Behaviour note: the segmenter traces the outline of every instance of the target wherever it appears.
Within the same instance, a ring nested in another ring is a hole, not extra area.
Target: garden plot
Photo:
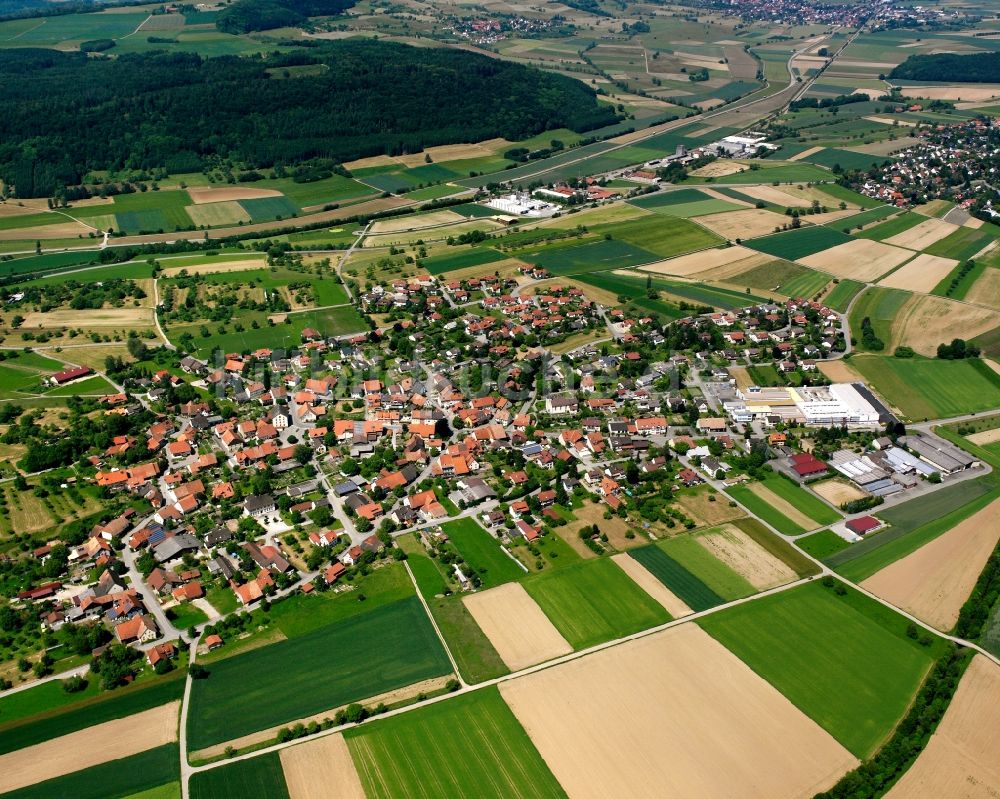
[[[730,276],[742,273],[772,260],[769,256],[740,246],[704,250],[675,258],[642,266],[639,271],[685,277],[699,275],[704,279],[723,280]]]
[[[725,525],[715,530],[709,531],[697,536],[696,540],[714,556],[744,578],[758,590],[764,590],[793,581],[797,578],[796,573],[787,565],[772,555],[742,531],[731,525]]]
[[[933,290],[951,271],[958,264],[957,260],[922,253],[899,269],[890,274],[877,284],[881,286],[905,289],[910,291],[927,293]],[[940,220],[927,220],[936,222]]]
[[[618,564],[626,574],[659,603],[672,617],[676,618],[688,615],[693,612],[691,608],[672,592],[643,566],[628,554],[620,553],[611,556],[612,560]]]
[[[765,209],[758,209],[754,208],[699,217],[698,223],[728,240],[747,239],[772,233],[776,228],[788,222],[788,217]]]
[[[926,220],[911,228],[886,239],[885,243],[919,251],[923,250],[954,232],[959,227],[939,219],[932,218]]]
[[[913,257],[914,252],[875,241],[863,239],[855,239],[826,250],[798,259],[799,263],[831,274],[837,277],[869,281],[874,280]]]
[[[960,609],[969,596],[981,572],[1000,538],[1000,527],[995,523],[1000,509],[1000,499],[992,503],[917,550],[887,566],[861,583],[863,587],[943,631],[950,631],[957,622]]]
[[[519,583],[509,583],[486,591],[478,592],[463,598],[464,604],[510,670],[515,671],[570,653],[573,649],[561,634]]]
[[[1000,669],[982,655],[976,655],[965,671],[953,698],[940,723],[916,761],[886,795],[886,799],[924,799],[928,797],[963,797],[967,799],[992,799],[1000,793],[1000,763],[996,754],[1000,749]]]
[[[694,625],[687,624],[502,684],[499,689],[553,773],[572,799],[613,796],[652,796],[689,797],[734,796],[770,798],[810,797],[830,787],[841,775],[858,763],[852,755],[732,654]],[[657,679],[638,681],[635,675],[655,674]]]
[[[280,750],[279,757],[290,799],[329,799],[332,786],[336,786],[336,799],[365,799],[365,794],[346,743],[341,733]]]
[[[177,719],[180,702],[175,701],[133,715],[99,724],[0,756],[0,792],[4,793],[113,760],[127,757],[175,741],[177,737]]]

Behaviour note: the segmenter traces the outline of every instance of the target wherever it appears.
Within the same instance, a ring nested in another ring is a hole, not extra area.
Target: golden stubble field
[[[926,799],[933,797],[952,799],[996,799],[1000,794],[1000,674],[1000,668],[982,655],[976,655],[969,665],[941,722],[918,759],[886,795],[886,799]]]
[[[957,622],[960,609],[969,596],[981,572],[1000,538],[1000,527],[997,523],[1000,501],[995,499],[992,503],[919,549],[882,569],[861,583],[863,587],[943,631],[950,631]]]
[[[839,277],[865,281],[875,280],[914,256],[912,251],[892,246],[881,242],[863,239],[855,239],[826,250],[798,259],[799,263]]]
[[[500,692],[571,799],[605,799],[611,796],[670,797],[674,799],[739,796],[748,799],[804,799],[830,787],[841,775],[858,763],[854,756],[729,651],[694,624],[684,624],[501,684]]]
[[[743,577],[757,590],[765,590],[794,581],[798,577],[789,566],[772,555],[740,529],[728,524],[717,529],[696,536],[696,540],[715,557]]]
[[[346,743],[339,733],[280,750],[279,756],[290,799],[365,799],[365,794]]]

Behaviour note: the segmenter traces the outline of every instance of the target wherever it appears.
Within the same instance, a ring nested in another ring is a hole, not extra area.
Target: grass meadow
[[[870,227],[852,234],[858,238],[881,241],[906,231],[928,220],[925,216],[912,212],[904,212],[898,216],[876,225]],[[844,222],[860,223],[861,219],[856,222],[853,217]]]
[[[491,535],[471,517],[445,523],[442,528],[468,565],[479,574],[484,587],[491,587],[520,578],[525,574],[524,570],[510,557],[502,551],[499,541]]]
[[[450,664],[417,597],[411,597],[288,640],[261,647],[211,664],[209,677],[195,682],[192,690],[189,735],[191,749],[200,749],[275,725],[282,724],[450,672]],[[268,674],[281,674],[280,686],[259,677]]]
[[[431,257],[422,261],[421,265],[432,275],[437,275],[456,270],[490,263],[506,259],[507,256],[487,247],[479,247]]]
[[[755,494],[745,485],[737,485],[726,489],[727,493],[754,514],[780,532],[787,535],[796,535],[806,532],[806,529],[796,522],[786,516],[760,497]]]
[[[584,561],[556,571],[544,572],[525,580],[523,586],[574,649],[581,649],[667,622],[671,619],[664,609],[635,583],[610,558]]]
[[[762,481],[766,487],[790,503],[819,524],[831,524],[841,520],[841,515],[820,499],[783,476],[775,474]]]
[[[926,648],[906,635],[906,619],[850,588],[841,596],[831,587],[813,583],[765,597],[703,618],[697,622],[860,759],[866,758],[882,743],[902,717],[933,659],[933,647]]]
[[[830,530],[821,530],[796,540],[796,545],[809,554],[819,559],[825,559],[852,546],[847,541]]]
[[[840,279],[823,299],[823,302],[829,307],[842,313],[846,312],[848,306],[853,298],[864,288],[864,284],[858,281],[846,279]]]
[[[850,329],[857,340],[856,345],[859,350],[865,349],[861,336],[861,325],[864,318],[869,318],[876,336],[887,344],[891,341],[892,327],[904,305],[913,295],[903,290],[878,287],[870,287],[858,298],[851,310],[849,319]]]
[[[562,276],[624,268],[658,260],[658,255],[621,240],[610,239],[569,246],[560,246],[543,248],[532,252],[517,253],[516,257],[546,269],[554,275]]]
[[[880,394],[910,420],[942,418],[995,409],[1000,391],[1000,376],[981,360],[971,359],[954,361],[925,358],[920,356],[905,359],[888,356],[862,355],[850,359],[851,366],[870,382]]]
[[[345,738],[368,799],[394,799],[398,797],[454,797],[474,794],[481,799],[517,796],[526,799],[544,799],[566,795],[524,730],[494,686],[388,719],[375,721],[346,732]]]
[[[278,753],[272,752],[267,754],[193,774],[189,783],[189,799],[226,799],[230,797],[251,796],[267,797],[265,799],[288,799],[289,795]]]

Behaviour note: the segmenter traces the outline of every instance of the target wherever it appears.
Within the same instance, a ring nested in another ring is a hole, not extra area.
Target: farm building
[[[923,461],[929,464],[943,475],[948,475],[971,468],[978,465],[978,461],[960,449],[941,439],[918,435],[910,435],[901,441],[905,446],[919,457]]]
[[[882,522],[873,516],[864,516],[859,518],[850,520],[846,522],[846,527],[851,531],[858,535],[865,535],[884,526]]]
[[[829,469],[828,465],[809,453],[798,453],[790,457],[791,467],[800,478],[806,478],[827,473]]]
[[[56,373],[50,376],[49,381],[54,385],[59,386],[92,374],[92,369],[84,366],[79,366]]]

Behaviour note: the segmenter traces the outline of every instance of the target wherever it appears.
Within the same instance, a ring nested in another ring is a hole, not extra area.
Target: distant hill
[[[292,27],[300,25],[313,16],[328,16],[338,14],[354,5],[355,0],[237,0],[221,12],[216,22],[216,27],[221,31],[232,34],[240,34],[283,27]]]
[[[984,52],[964,55],[956,54],[912,55],[892,70],[888,77],[892,79],[915,81],[980,83],[991,83],[1000,82],[1000,52]]]
[[[414,47],[390,42],[350,40],[269,56],[203,58],[195,54],[158,52],[101,57],[39,49],[0,50],[0,176],[23,197],[49,196],[57,187],[77,184],[88,171],[125,168],[187,172],[224,161],[250,168],[297,164],[317,157],[342,162],[373,155],[415,152],[432,145],[479,141],[500,137],[515,141],[559,127],[583,132],[618,121],[613,107],[599,102],[593,89],[573,78],[456,49]],[[285,80],[271,78],[269,69],[323,63],[327,69]]]

